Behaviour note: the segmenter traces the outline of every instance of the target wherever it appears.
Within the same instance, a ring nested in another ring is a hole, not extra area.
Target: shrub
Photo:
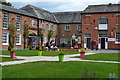
[[[13,47],[10,52],[11,53],[15,53],[15,51]]]
[[[29,50],[32,50],[32,46],[28,46]]]
[[[41,51],[42,51],[43,47],[42,49],[42,46],[38,46],[37,45],[36,50]]]

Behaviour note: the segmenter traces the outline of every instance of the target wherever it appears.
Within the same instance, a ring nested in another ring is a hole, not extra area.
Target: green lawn
[[[17,59],[15,58],[13,59],[9,57],[1,57],[0,58],[2,58],[2,62],[14,61],[25,60],[23,59]]]
[[[120,54],[118,53],[96,53],[98,54],[86,55],[85,55],[84,59],[87,60],[96,60],[109,61],[120,61],[119,56],[120,58]],[[72,57],[75,58],[80,58],[80,56],[74,56],[76,57]]]
[[[3,72],[2,77],[5,78],[85,78],[87,77],[82,77],[82,73],[86,71],[86,73],[88,72],[88,78],[92,78],[90,77],[89,76],[94,72],[96,73],[96,77],[94,78],[108,78],[110,72],[111,73],[115,73],[117,77],[119,75],[120,77],[120,74],[118,74],[118,64],[110,63],[104,63],[88,62],[76,62],[78,61],[72,62],[73,61],[69,62],[62,62],[64,63],[59,62],[55,61],[57,62],[52,61],[54,62],[35,62],[16,65],[7,66],[3,66],[2,68]]]
[[[36,50],[17,50],[16,53],[17,56],[37,56],[38,55]],[[60,53],[59,52],[55,51],[43,51],[43,56],[56,56]],[[64,52],[65,55],[76,54],[80,52],[78,52]],[[4,51],[3,50],[2,55],[9,55],[9,51]]]

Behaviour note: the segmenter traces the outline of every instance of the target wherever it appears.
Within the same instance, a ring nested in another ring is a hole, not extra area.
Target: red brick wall
[[[2,50],[2,22],[3,24],[2,19],[2,11],[0,9],[0,50]]]
[[[57,41],[58,45],[60,45],[61,47],[60,40],[62,38],[64,38],[71,39],[73,34],[77,34],[75,35],[80,36],[81,34],[80,32],[79,34],[77,28],[79,24],[58,24],[58,35],[57,36],[58,40]],[[70,25],[70,31],[65,31],[65,27],[66,25]],[[71,41],[70,44],[65,45],[67,46],[71,45]]]
[[[96,31],[95,27],[99,28],[98,27],[98,17],[103,16],[107,17],[106,16],[108,17],[108,38],[115,38],[115,31],[119,29],[118,28],[120,29],[120,26],[115,25],[118,24],[119,24],[118,21],[118,17],[115,15],[119,13],[99,13],[97,14],[82,14],[82,31],[83,35],[82,33],[82,39],[83,43],[82,44],[82,48],[84,45],[84,32],[86,31],[90,31],[91,33],[91,40],[98,40],[98,28]],[[115,44],[115,42],[108,42],[108,48],[119,48],[118,45],[120,45],[120,44]],[[110,34],[113,29],[114,34],[112,37]],[[84,16],[86,15],[91,15],[89,16]],[[89,24],[89,26],[87,25],[85,24]]]
[[[22,17],[21,22],[21,30],[20,31],[16,31],[16,33],[20,33],[21,35],[21,45],[16,45],[16,44],[15,42],[15,47],[16,49],[21,48],[19,49],[24,48],[24,37],[23,39],[24,28],[25,20],[26,22],[26,23],[30,25],[31,28],[32,26],[31,27],[32,23],[32,20],[35,20],[35,24],[34,28],[37,28],[37,23],[38,25],[37,19],[25,16],[21,15],[21,19]],[[16,15],[18,14],[10,13],[9,14],[9,24],[11,24],[11,19],[14,18],[15,19],[14,24],[16,21]],[[8,49],[8,45],[2,45],[2,49]],[[37,30],[30,30],[30,33],[34,33],[37,34]],[[6,30],[2,29],[2,32],[9,32],[9,30]],[[1,43],[3,41],[0,41],[0,45]],[[0,35],[1,37],[2,38],[2,35]],[[1,25],[1,24],[0,23],[0,25]],[[1,40],[2,40],[3,39],[1,39]]]

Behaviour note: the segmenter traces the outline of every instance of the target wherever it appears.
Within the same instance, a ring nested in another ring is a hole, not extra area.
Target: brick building
[[[0,10],[0,18],[1,16],[0,20],[1,18],[0,22],[1,20],[0,25],[1,25],[0,28],[2,31],[0,31],[1,33],[0,37],[1,37],[0,43],[2,46],[0,49],[8,49],[9,43],[9,28],[10,24],[15,24],[17,28],[16,35],[17,36],[15,42],[14,47],[15,45],[15,49],[23,49],[24,45],[23,41],[24,42],[23,34],[24,32],[24,26],[26,22],[30,27],[31,28],[35,28],[37,29],[37,23],[38,25],[37,17],[33,15],[22,10],[16,9],[15,8],[3,5],[0,4],[1,7],[2,5],[2,8]],[[29,30],[31,34],[33,32],[37,34],[37,30],[30,29]],[[34,20],[34,24],[33,22]]]
[[[58,33],[57,37],[58,41],[57,40],[58,45],[64,47],[65,46],[66,47],[73,46],[74,48],[75,42],[75,41],[73,40],[78,39],[77,43],[75,44],[79,45],[80,48],[81,46],[81,27],[82,29],[81,22],[81,12],[79,11],[75,11],[77,12],[54,12],[54,16],[55,15],[58,22]]]
[[[86,47],[90,48],[90,41],[93,40],[97,40],[99,42],[98,47],[100,49],[120,49],[120,22],[120,4],[109,4],[107,5],[90,5],[81,13],[82,15],[82,38],[83,44],[82,42],[82,47]]]
[[[24,25],[27,24],[30,26],[29,32],[30,30],[30,35],[27,42],[26,46],[28,45],[32,45],[32,47],[35,42],[38,42],[38,37],[37,39],[38,33],[38,29],[41,28],[42,28],[42,30],[44,37],[43,45],[45,45],[48,40],[47,34],[48,36],[48,31],[52,29],[54,32],[54,34],[52,38],[50,39],[53,40],[53,38],[56,42],[56,45],[60,46],[64,46],[66,47],[70,46],[79,45],[80,49],[82,47],[86,48],[86,47],[90,48],[90,41],[92,40],[96,40],[99,42],[98,47],[100,49],[120,49],[119,47],[120,45],[120,12],[119,10],[120,4],[99,5],[89,5],[84,11],[68,12],[50,12],[46,10],[30,5],[25,6],[19,9],[16,9],[12,7],[3,5],[0,4],[0,37],[2,38],[0,41],[0,49],[4,49],[3,50],[8,48],[9,44],[8,45],[9,40],[8,35],[9,37],[9,32],[8,28],[10,23],[11,25],[11,21],[13,21],[17,28],[17,29],[16,33],[17,37],[15,41],[15,49],[23,49],[24,47],[24,39],[23,35],[24,31]]]
[[[48,31],[52,29],[54,32],[52,39],[56,40],[57,30],[57,21],[54,15],[55,14],[53,14],[50,12],[46,10],[36,7],[32,5],[29,5],[25,6],[19,9],[24,10],[29,13],[33,14],[33,15],[38,17],[39,19],[39,28],[42,28],[42,30],[44,37],[43,45],[47,43],[48,41],[48,36],[47,38],[48,32]]]

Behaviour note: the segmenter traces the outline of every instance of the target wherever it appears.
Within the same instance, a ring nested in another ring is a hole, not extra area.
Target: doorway
[[[84,48],[90,48],[90,44],[91,38],[86,37],[84,41]]]
[[[101,38],[101,49],[105,49],[105,38]]]
[[[90,44],[91,38],[87,38],[87,43],[86,47],[89,48],[90,48]]]

